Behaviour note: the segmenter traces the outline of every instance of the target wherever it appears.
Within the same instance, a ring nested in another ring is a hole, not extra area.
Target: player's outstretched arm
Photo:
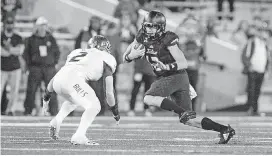
[[[132,61],[133,60],[143,56],[145,53],[145,48],[142,48],[142,46],[139,46],[142,44],[138,43],[135,39],[134,42],[131,43],[126,50],[123,56],[123,62],[127,63]]]
[[[45,90],[45,94],[43,98],[43,109],[44,115],[48,115],[49,111],[49,102],[52,94],[54,90],[53,89],[53,79],[55,78],[52,78],[47,86]]]
[[[113,84],[113,78],[112,76],[108,76],[105,78],[106,90],[106,99],[109,106],[111,107],[115,105],[114,89]]]
[[[116,102],[114,94],[113,79],[113,77],[112,76],[108,76],[105,78],[106,92],[106,98],[107,102],[110,107],[110,109],[112,112],[117,125],[119,124],[120,117],[118,108],[118,104]]]

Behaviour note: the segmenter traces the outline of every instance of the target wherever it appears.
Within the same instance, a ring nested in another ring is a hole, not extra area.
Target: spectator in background
[[[1,96],[1,115],[6,115],[7,113],[6,112],[7,106],[9,101],[7,97],[7,91],[6,86],[8,85],[0,84],[4,86],[0,87],[4,89],[2,90],[1,91],[2,95]]]
[[[82,48],[87,48],[87,43],[92,36],[96,35],[100,35],[101,27],[101,20],[100,18],[96,16],[92,16],[90,20],[89,27],[83,28],[83,31],[82,29],[76,39],[75,44],[75,49]]]
[[[150,88],[151,84],[155,81],[156,77],[154,73],[153,74],[153,69],[150,64],[150,63],[146,62],[148,61],[144,59],[139,59],[135,60],[134,68],[133,83],[133,88],[131,93],[130,108],[130,109],[127,114],[129,116],[135,116],[135,105],[137,97],[138,94],[141,86],[144,82],[144,92],[145,92]],[[152,114],[150,110],[148,105],[144,103],[144,108],[145,116],[152,116]]]
[[[237,29],[235,30],[234,31],[232,34],[231,40],[235,42],[239,47],[240,50],[238,51],[242,51],[242,50],[244,47],[249,37],[248,35],[249,23],[248,21],[244,20],[242,20],[238,25]]]
[[[59,48],[54,37],[48,31],[48,20],[43,17],[39,17],[35,23],[34,31],[33,35],[26,39],[25,48],[23,56],[26,62],[27,70],[29,70],[26,98],[24,104],[25,110],[24,115],[31,115],[33,108],[35,108],[35,93],[43,80],[46,86],[47,86],[49,82],[53,77],[56,73],[56,66],[58,62],[60,54]],[[57,98],[54,93],[49,104],[49,111],[52,116],[57,114],[58,110],[58,103]]]
[[[111,53],[115,58],[117,62],[117,67],[115,73],[113,75],[114,85],[115,91],[116,89],[116,83],[117,79],[116,76],[118,72],[118,68],[119,66],[122,62],[122,54],[123,54],[120,49],[121,39],[120,35],[121,29],[120,31],[120,26],[114,23],[109,23],[105,34],[106,38],[110,41],[112,48],[112,53]]]
[[[119,19],[124,15],[129,15],[130,20],[131,18],[132,24],[136,26],[137,24],[138,19],[139,15],[138,12],[139,8],[139,4],[138,1],[134,0],[119,0],[119,3],[115,9],[114,13],[114,17],[119,18]]]
[[[220,37],[218,37],[218,33],[215,29],[216,24],[217,26],[216,20],[213,18],[215,17],[209,16],[207,22],[206,26],[207,30],[207,36],[212,36],[218,38]]]
[[[244,73],[247,74],[248,78],[248,94],[247,103],[249,110],[249,114],[253,116],[258,115],[258,101],[264,77],[265,74],[268,70],[270,58],[270,53],[268,49],[267,42],[268,33],[263,27],[259,27],[255,25],[252,25],[249,30],[252,35],[247,42],[245,50],[243,52],[242,56],[242,60],[244,67]]]
[[[8,115],[14,116],[14,112],[12,109],[18,97],[18,95],[20,84],[21,76],[20,61],[22,64],[22,57],[21,59],[23,44],[23,40],[21,36],[14,32],[14,20],[11,16],[4,21],[4,29],[2,33],[1,34],[1,97],[1,102],[2,100],[2,94],[8,84],[10,87],[10,95],[9,100],[6,111]]]
[[[222,18],[223,8],[223,4],[224,0],[217,0],[217,4],[218,16],[218,20],[221,20]],[[234,5],[235,0],[228,0],[229,4],[229,14],[227,16],[228,19],[232,21],[233,19]]]
[[[21,9],[22,7],[21,1],[19,0],[1,0],[1,11],[2,19],[0,20],[4,21],[9,17],[10,17],[14,19],[15,19],[16,14],[18,9]]]
[[[237,29],[233,31],[231,38],[231,42],[232,41],[239,47],[238,52],[242,53],[250,36],[248,32],[249,28],[249,22],[245,20],[242,20],[238,25]],[[244,86],[240,88],[243,90],[240,90],[238,94],[241,95],[245,95],[245,94],[247,91],[247,77],[245,76],[241,78],[241,86]]]
[[[204,29],[200,23],[194,16],[190,15],[186,18],[185,18],[179,26],[177,30],[177,34],[180,38],[179,42],[179,46],[180,48],[183,52],[188,64],[188,68],[186,70],[188,74],[190,84],[191,84],[193,88],[197,91],[197,87],[199,76],[200,61],[201,59],[206,60],[206,55],[204,51],[204,43],[205,33]],[[197,97],[192,100],[192,107],[194,111],[196,107],[196,101]]]
[[[154,6],[152,5],[151,0],[138,0],[138,1],[140,8],[141,8],[147,11],[155,10]]]
[[[122,14],[121,21],[121,33],[120,31],[121,40],[122,42],[128,44],[128,45],[133,42],[135,36],[137,32],[137,29],[135,25],[133,25],[132,20],[131,20],[129,15],[124,14],[123,16]]]

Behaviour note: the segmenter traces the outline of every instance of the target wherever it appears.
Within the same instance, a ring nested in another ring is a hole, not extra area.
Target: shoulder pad
[[[177,35],[173,32],[169,31],[167,31],[163,39],[163,43],[167,46],[172,46],[178,43],[179,39]]]
[[[143,44],[144,37],[144,33],[142,29],[140,29],[137,33],[135,38],[137,42]]]

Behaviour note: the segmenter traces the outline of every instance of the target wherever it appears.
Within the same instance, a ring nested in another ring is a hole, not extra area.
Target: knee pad
[[[162,100],[163,102],[164,97],[157,96],[147,95],[144,97],[144,103],[148,105],[156,106],[160,107]]]
[[[146,95],[143,100],[143,101],[145,104],[150,105],[150,100],[151,102],[152,98],[150,95]]]

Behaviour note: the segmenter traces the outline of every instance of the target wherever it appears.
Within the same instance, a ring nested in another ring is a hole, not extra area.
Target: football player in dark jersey
[[[142,26],[135,38],[134,42],[130,44],[123,56],[124,62],[131,62],[132,60],[145,58],[152,66],[157,77],[157,81],[153,82],[150,88],[146,93],[144,98],[144,102],[149,105],[154,105],[166,110],[173,111],[179,115],[180,122],[186,125],[197,127],[207,130],[211,130],[219,132],[220,144],[226,144],[235,134],[235,130],[229,126],[219,124],[206,117],[196,117],[196,113],[192,109],[192,104],[190,96],[188,76],[185,69],[187,68],[187,62],[182,51],[179,48],[177,44],[179,39],[177,35],[170,31],[165,31],[166,23],[166,18],[161,12],[155,11],[150,11],[144,19]]]

